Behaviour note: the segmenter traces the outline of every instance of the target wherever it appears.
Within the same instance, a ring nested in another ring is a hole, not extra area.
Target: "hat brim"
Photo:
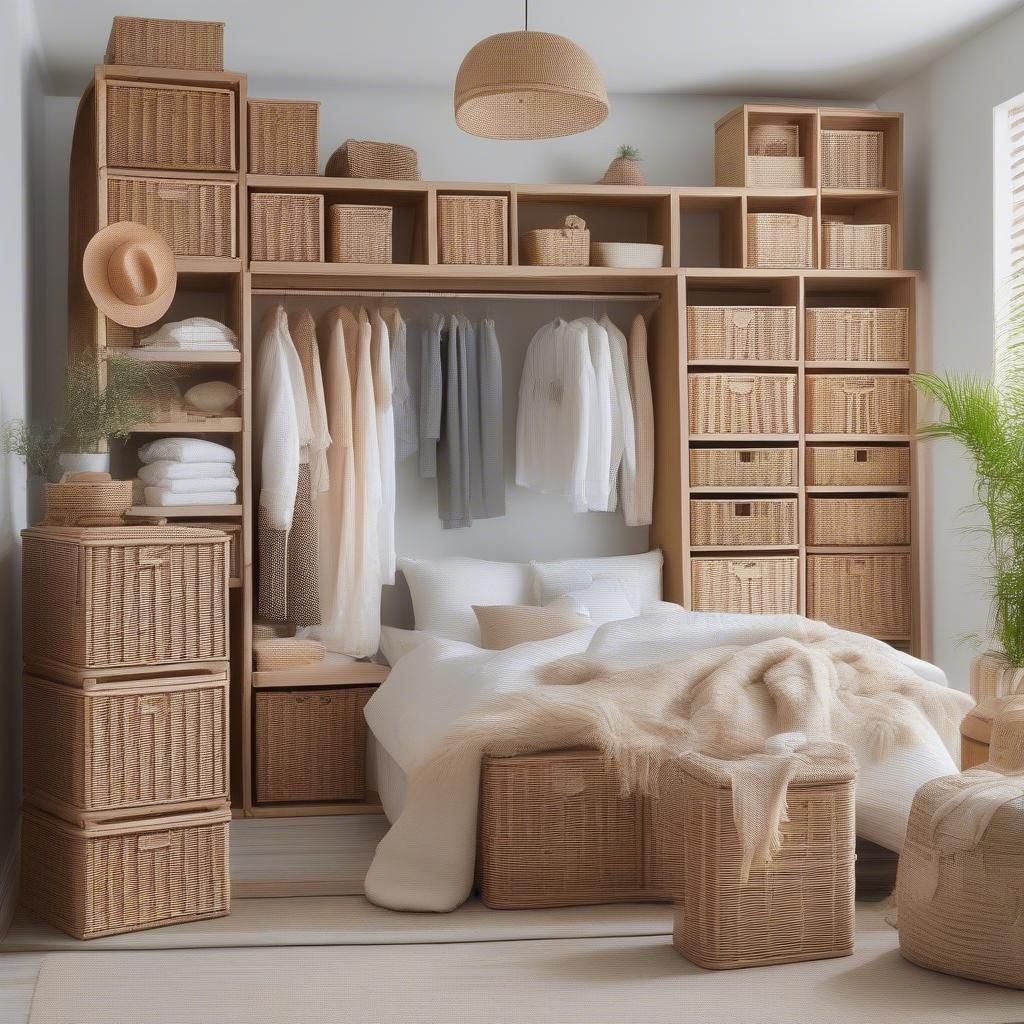
[[[145,225],[132,222],[118,222],[101,229],[89,242],[83,256],[82,273],[87,290],[97,308],[117,324],[131,329],[152,325],[166,313],[175,295],[177,277],[175,257],[166,240],[157,232]],[[170,269],[172,277],[170,284],[157,298],[145,304],[131,304],[120,300],[110,287],[107,271],[107,264],[113,252],[125,243],[140,243],[150,248],[155,261]]]

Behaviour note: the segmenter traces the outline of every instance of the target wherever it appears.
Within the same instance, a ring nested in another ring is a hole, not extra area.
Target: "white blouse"
[[[608,317],[604,316],[600,322],[608,333],[611,352],[613,392],[612,456],[610,484],[610,509],[618,506],[618,480],[621,469],[624,478],[635,478],[635,426],[633,405],[630,393],[628,361],[628,350],[626,337]]]
[[[377,429],[381,501],[379,517],[379,553],[383,583],[394,585],[396,568],[395,527],[396,497],[395,421],[393,411],[393,384],[391,372],[392,365],[389,330],[380,312],[375,312],[372,321],[371,352]]]
[[[590,394],[589,448],[586,478],[587,508],[593,511],[610,511],[613,440],[613,388],[610,343],[607,331],[593,319],[586,318],[579,322],[585,326],[596,385]]]

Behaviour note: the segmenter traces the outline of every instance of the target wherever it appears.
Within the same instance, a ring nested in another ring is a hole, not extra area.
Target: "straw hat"
[[[174,254],[165,240],[148,226],[131,222],[118,222],[105,227],[95,234],[88,244],[83,257],[83,276],[90,295],[98,308],[113,321],[125,327],[138,328],[152,324],[165,314],[174,296],[176,285],[176,267]]]

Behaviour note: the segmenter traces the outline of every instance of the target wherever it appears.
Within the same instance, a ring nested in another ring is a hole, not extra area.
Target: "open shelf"
[[[186,434],[235,433],[241,433],[243,426],[242,417],[221,417],[217,419],[173,421],[167,421],[137,424],[133,428],[133,433]]]
[[[182,364],[237,364],[241,362],[241,353],[237,351],[213,351],[195,350],[163,351],[142,347],[111,350],[121,356],[143,362],[156,362]]]
[[[226,505],[159,506],[134,506],[129,509],[127,515],[134,517],[157,518],[175,518],[240,517],[243,513],[243,506],[239,504]]]
[[[382,683],[388,676],[390,669],[386,666],[370,662],[352,662],[335,658],[328,654],[323,661],[293,668],[277,670],[254,670],[252,678],[252,687],[269,689],[274,688],[337,687],[375,685]]]

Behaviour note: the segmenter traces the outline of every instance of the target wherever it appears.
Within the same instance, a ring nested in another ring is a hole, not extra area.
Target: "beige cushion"
[[[479,625],[482,648],[490,650],[503,650],[519,644],[553,638],[591,625],[590,618],[571,611],[541,607],[517,605],[502,605],[484,606],[472,605]]]

